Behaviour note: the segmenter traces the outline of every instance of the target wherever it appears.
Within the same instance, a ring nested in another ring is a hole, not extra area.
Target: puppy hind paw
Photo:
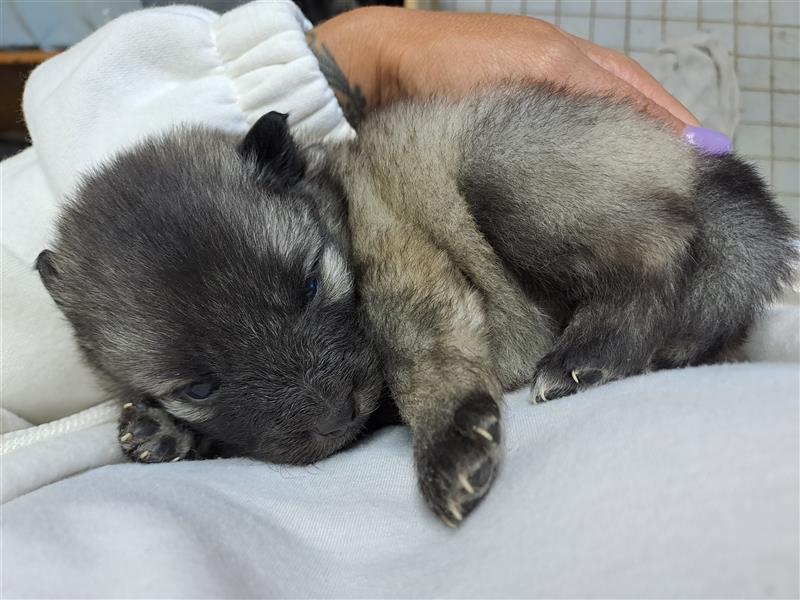
[[[491,487],[500,459],[500,413],[496,403],[488,394],[479,394],[468,398],[455,413],[451,425],[434,437],[431,443],[416,453],[420,487],[427,503],[447,526],[456,527],[477,507]]]

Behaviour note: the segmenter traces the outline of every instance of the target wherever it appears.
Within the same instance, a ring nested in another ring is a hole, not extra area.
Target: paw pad
[[[421,489],[426,500],[444,523],[451,527],[457,526],[480,502],[488,491],[495,475],[500,456],[500,412],[496,402],[487,394],[475,394],[466,399],[455,412],[450,426],[445,428],[431,443],[416,449],[417,460]]]
[[[180,423],[176,422],[163,408],[143,402],[128,402],[123,405],[119,425],[119,443],[124,453],[133,461],[150,463],[165,462],[174,462],[186,457],[192,449],[195,437],[190,430]]]

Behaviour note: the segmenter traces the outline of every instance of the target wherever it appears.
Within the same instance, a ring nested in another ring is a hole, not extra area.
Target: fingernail
[[[683,138],[691,144],[708,153],[713,154],[724,154],[729,153],[732,149],[732,144],[730,139],[722,133],[707,128],[697,127],[687,125],[683,132]]]

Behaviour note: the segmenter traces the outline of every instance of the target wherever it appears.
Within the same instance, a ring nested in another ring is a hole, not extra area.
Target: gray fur
[[[435,100],[397,105],[367,117],[354,143],[297,150],[275,116],[264,116],[237,150],[233,140],[199,129],[178,131],[136,147],[90,177],[64,215],[54,253],[43,254],[38,267],[49,290],[72,324],[88,358],[125,394],[151,398],[207,436],[232,444],[241,453],[283,462],[310,462],[350,442],[380,401],[381,375],[412,435],[421,488],[428,505],[449,524],[456,524],[477,505],[491,485],[501,454],[501,392],[530,383],[536,401],[550,400],[604,382],[650,370],[719,361],[737,349],[757,313],[789,276],[794,232],[753,169],[734,156],[704,156],[619,101],[574,95],[560,88],[516,85],[473,94],[458,102]],[[209,402],[195,406],[175,394],[200,371],[215,372],[222,384]],[[307,279],[321,245],[321,294],[310,306],[292,309],[287,298]],[[307,434],[334,419],[347,421],[346,433],[332,441]],[[357,397],[357,419],[346,419],[351,396]]]
[[[44,253],[37,262],[47,288],[74,328],[79,343],[90,362],[124,401],[147,397],[203,433],[237,446],[241,453],[276,462],[309,463],[329,455],[354,439],[375,407],[382,384],[377,361],[358,324],[349,263],[350,248],[343,221],[342,195],[331,192],[330,185],[308,176],[289,191],[260,183],[260,167],[237,151],[236,140],[201,129],[183,129],[139,146],[88,176],[59,221],[59,235],[53,253]],[[193,402],[179,392],[184,386],[212,374],[222,383],[209,402]],[[318,255],[322,285],[336,291],[331,296],[321,293],[308,307],[302,306],[304,280],[313,274]],[[340,420],[347,429],[337,438],[315,434],[318,424]]]
[[[530,382],[535,401],[551,400],[592,385],[654,369],[716,361],[741,342],[756,312],[776,293],[789,274],[791,228],[752,169],[734,157],[712,157],[701,154],[630,107],[612,99],[582,97],[549,87],[510,87],[474,95],[456,103],[439,100],[395,106],[371,117],[362,127],[358,142],[333,154],[335,167],[349,194],[351,232],[363,306],[380,352],[388,383],[404,420],[412,427],[423,493],[437,512],[451,522],[475,505],[463,497],[459,476],[495,460],[494,449],[478,436],[465,449],[463,436],[451,436],[462,405],[471,403],[470,414],[492,415],[501,392]],[[475,397],[484,399],[483,409],[475,409]]]

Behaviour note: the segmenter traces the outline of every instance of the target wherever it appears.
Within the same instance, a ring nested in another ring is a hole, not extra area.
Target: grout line
[[[595,30],[596,8],[597,8],[596,4],[597,0],[591,0],[590,5],[590,10],[589,33],[589,37],[590,41],[594,42],[595,36]]]
[[[631,22],[631,4],[632,0],[625,0],[625,19],[624,42],[624,54],[629,55],[631,51],[630,44]]]
[[[696,23],[698,18],[676,17],[671,17],[665,20],[686,23]],[[704,18],[703,21],[709,24],[732,24],[732,20],[717,19],[711,18]],[[744,26],[760,27],[769,28],[770,24],[743,21],[738,24]],[[652,21],[662,21],[663,17],[644,16],[629,17],[637,20]],[[800,26],[794,25],[775,25],[782,29],[800,29]],[[620,17],[607,17],[610,18],[622,18]],[[662,2],[668,2],[668,0],[662,0]],[[643,0],[632,0],[635,2]],[[582,15],[575,15],[579,17]]]
[[[770,60],[769,56],[765,55],[735,54],[735,58],[757,59]],[[655,52],[657,48],[656,46],[648,48],[648,47],[637,46],[630,48],[630,51],[637,52]],[[786,93],[798,93],[797,89],[793,90],[788,88],[780,90]],[[775,58],[779,61],[799,62],[797,59],[787,59]],[[736,45],[734,37],[734,46]],[[735,53],[735,49],[731,51]]]
[[[561,0],[556,0],[555,11],[555,19],[554,19],[556,27],[560,27],[561,19]]]
[[[744,121],[740,121],[740,125],[757,126],[768,126],[772,125],[777,127],[786,128],[784,127],[792,128],[796,128],[800,127],[797,123],[772,122],[770,121]]]
[[[757,160],[767,162],[772,162],[769,157],[764,155],[750,154],[740,152],[741,155],[746,157],[746,159],[751,160]],[[782,159],[776,159],[776,162],[779,162],[793,164],[798,162],[798,159],[780,158]]]
[[[738,35],[738,2],[734,0],[732,8],[732,23],[731,23],[733,30],[733,48],[732,48],[734,64],[734,71],[738,77],[739,70]],[[736,147],[736,130],[733,131],[733,143],[734,149],[739,150]],[[740,105],[740,114],[742,109],[741,104]]]
[[[695,24],[695,28],[698,32],[700,29],[700,15],[702,11],[701,7],[702,5],[702,1],[698,0],[696,10],[694,22]]]
[[[769,59],[770,57],[768,55],[746,54],[737,54],[737,58]],[[785,61],[796,62],[800,59],[789,58],[783,57],[776,57],[776,60]]]
[[[770,25],[769,30],[769,54],[770,60],[769,67],[770,71],[769,73],[770,91],[769,95],[770,135],[770,184],[774,186],[775,176],[775,137],[774,108],[774,90],[775,86],[773,64],[774,57],[772,20],[773,12],[773,0],[768,0],[768,20]]]
[[[666,39],[666,14],[667,0],[661,0],[661,15],[660,19],[661,27],[661,37],[660,42],[661,44],[665,43]]]
[[[740,86],[740,91],[753,92],[771,92],[787,94],[800,94],[800,89],[778,88],[771,89],[767,86],[766,88],[762,87]]]

